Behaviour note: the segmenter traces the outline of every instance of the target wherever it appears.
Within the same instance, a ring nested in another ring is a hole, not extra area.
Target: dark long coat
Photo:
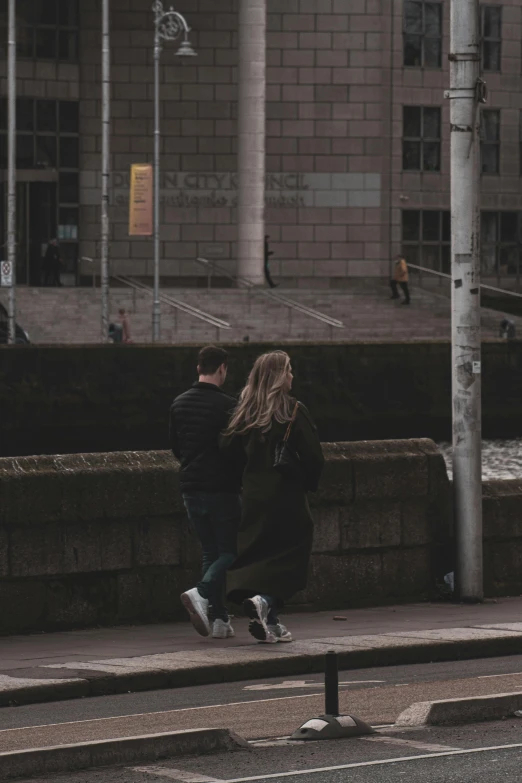
[[[246,434],[222,439],[221,446],[224,456],[236,469],[243,467],[243,504],[242,519],[238,539],[238,557],[228,573],[227,584],[227,596],[233,603],[241,603],[244,599],[257,594],[265,594],[284,601],[306,586],[313,535],[313,523],[306,495],[307,491],[316,491],[324,462],[320,441],[314,424],[306,408],[300,405],[292,430],[289,444],[299,455],[303,471],[303,481],[295,481],[284,477],[273,468],[276,444],[284,437],[287,425],[274,422],[270,431],[263,435],[258,428]]]

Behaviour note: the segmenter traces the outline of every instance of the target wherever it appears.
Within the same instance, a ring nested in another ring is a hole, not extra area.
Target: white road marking
[[[430,754],[425,754],[414,756],[393,758],[363,762],[320,768],[262,775],[244,778],[230,779],[223,783],[249,783],[252,781],[260,781],[305,775],[322,773],[328,771],[336,771],[341,770],[401,763],[409,763],[413,761],[473,754],[501,750],[522,749],[522,743],[471,749],[466,749]]]
[[[250,740],[249,745],[256,747],[266,747],[292,745],[302,745],[302,741],[298,740],[292,740],[289,734],[288,736],[274,737],[264,739]],[[379,730],[392,730],[395,724],[381,724],[373,726],[374,729]],[[399,731],[404,732],[403,728],[399,729]]]
[[[494,678],[505,677],[522,676],[522,672],[518,672],[520,673],[497,674],[493,675],[487,675],[479,676],[478,679],[485,679]]]
[[[436,744],[430,744],[412,740],[408,740],[396,737],[383,736],[374,736],[360,737],[361,740],[373,742],[383,742],[381,743],[411,747],[418,749],[433,752],[441,752],[461,749],[452,746]]]
[[[260,684],[245,686],[242,690],[251,691],[258,691],[284,689],[315,688],[323,689],[325,683],[317,682],[298,681],[283,681],[282,683],[272,684]],[[344,686],[364,684],[380,684],[386,682],[382,680],[365,680],[363,681],[349,681],[339,682],[339,686]]]
[[[142,773],[154,775],[171,779],[180,783],[224,783],[224,781],[197,773],[193,773],[176,769],[161,767],[147,766],[149,767],[140,767],[130,768],[132,771]]]
[[[267,740],[258,740],[250,741],[249,744],[250,746],[258,748],[275,747],[281,747],[297,745],[301,745],[303,742],[296,740],[292,740],[288,738],[279,738],[281,739]]]

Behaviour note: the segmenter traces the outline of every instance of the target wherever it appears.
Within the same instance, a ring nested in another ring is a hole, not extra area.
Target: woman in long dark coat
[[[243,511],[238,540],[238,558],[228,573],[227,592],[230,601],[243,604],[245,612],[251,620],[249,631],[259,641],[269,643],[292,641],[292,635],[279,621],[278,612],[291,596],[306,586],[313,534],[313,524],[306,493],[316,491],[324,460],[316,428],[307,409],[290,396],[293,378],[289,355],[280,350],[259,357],[255,363],[229,426],[221,439],[221,448],[234,469],[243,470]],[[295,418],[290,429],[289,446],[298,457],[298,472],[291,479],[274,468],[276,447],[283,439],[294,414]]]

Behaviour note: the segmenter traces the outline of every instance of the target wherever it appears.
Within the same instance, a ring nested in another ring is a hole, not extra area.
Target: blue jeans
[[[228,613],[224,603],[226,572],[237,557],[237,536],[241,519],[241,501],[239,495],[224,493],[195,492],[182,495],[190,523],[202,546],[203,563],[202,568],[203,576],[197,587],[201,596],[209,600],[210,605],[209,620],[221,619],[228,622]]]

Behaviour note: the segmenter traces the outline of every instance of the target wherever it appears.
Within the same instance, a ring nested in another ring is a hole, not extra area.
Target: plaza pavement
[[[260,645],[249,636],[245,618],[234,618],[237,635],[233,640],[218,640],[199,637],[188,623],[101,628],[45,634],[5,637],[0,642],[0,705],[43,702],[88,696],[322,672],[325,653],[331,649],[338,652],[340,668],[345,669],[522,654],[522,597],[490,600],[478,605],[464,605],[443,602],[285,615],[284,620],[296,639],[292,644]]]

